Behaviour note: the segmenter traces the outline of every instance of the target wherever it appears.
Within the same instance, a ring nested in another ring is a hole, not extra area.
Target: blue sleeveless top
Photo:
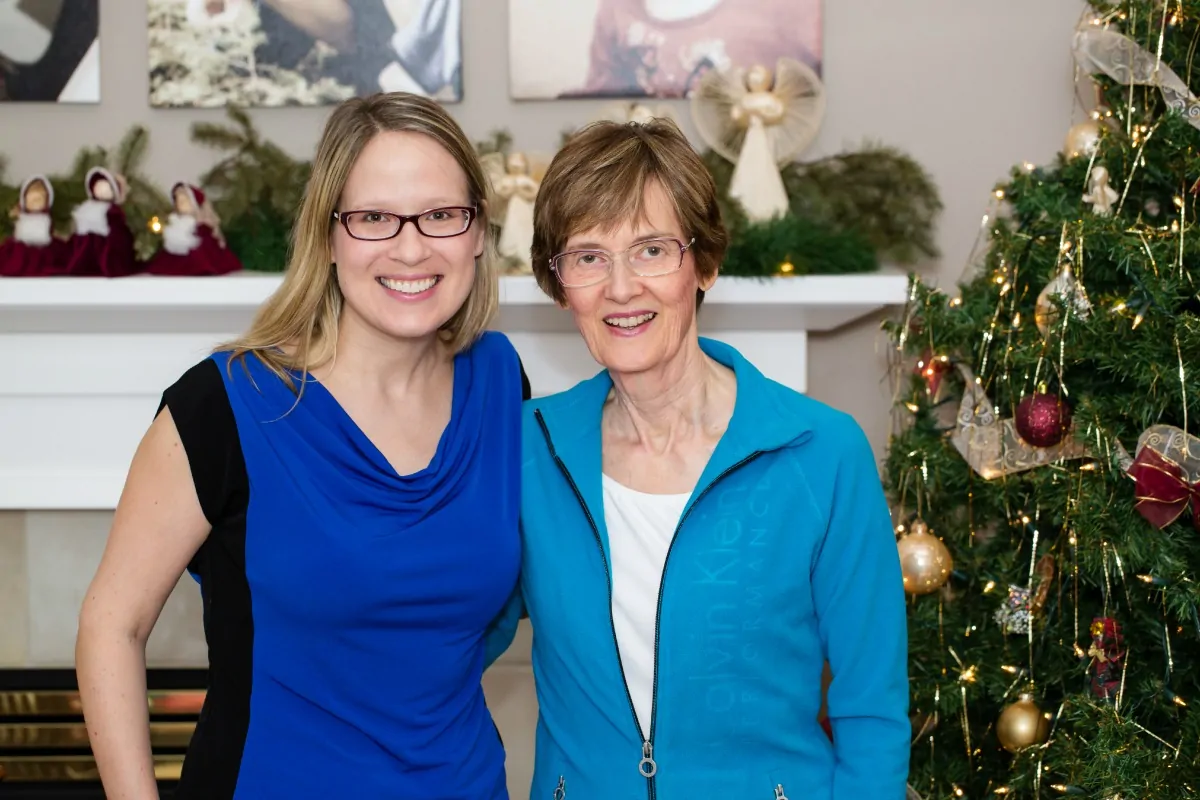
[[[518,525],[522,373],[516,353],[503,334],[489,333],[455,359],[452,415],[429,466],[413,474],[400,476],[327,390],[311,378],[299,398],[253,356],[231,362],[228,352],[216,355],[245,465],[244,570],[248,599],[248,699],[229,700],[235,689],[211,696],[214,735],[232,729],[244,737],[234,777],[236,798],[430,798],[488,800],[506,799],[503,749],[483,696],[484,633],[514,589],[520,561]],[[222,588],[207,584],[199,573],[207,612]],[[213,682],[239,668],[213,659]],[[204,750],[204,714],[191,750]],[[229,769],[228,757],[212,768]]]

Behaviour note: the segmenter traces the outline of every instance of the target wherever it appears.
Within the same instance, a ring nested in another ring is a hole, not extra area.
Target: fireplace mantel
[[[153,415],[163,389],[218,344],[244,329],[261,303],[279,286],[280,275],[245,273],[222,277],[38,278],[0,279],[0,492],[0,509],[50,510],[115,508],[134,449]],[[700,321],[701,333],[737,347],[769,376],[800,391],[806,390],[807,332],[832,331],[883,308],[904,303],[908,278],[901,272],[890,270],[866,275],[720,279],[705,300]],[[502,278],[501,311],[494,327],[508,334],[521,354],[536,395],[562,390],[599,370],[577,335],[568,314],[550,302],[527,276]]]

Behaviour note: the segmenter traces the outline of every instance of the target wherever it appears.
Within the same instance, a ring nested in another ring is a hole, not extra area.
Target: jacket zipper
[[[781,783],[775,787],[775,800],[788,800],[784,792],[784,788]]]
[[[657,766],[653,754],[653,744],[656,728],[659,664],[660,625],[666,577],[666,567],[677,536],[692,510],[714,486],[731,473],[763,454],[763,451],[756,451],[724,470],[706,486],[682,515],[673,533],[664,559],[663,574],[658,593],[655,622],[654,659],[654,670],[652,686],[652,706],[649,738],[643,739],[641,760],[638,765],[639,772],[647,781],[648,800],[655,800]],[[565,464],[558,456],[540,410],[535,415],[552,457],[569,484],[592,529],[604,563],[609,593],[609,614],[613,642],[629,706],[637,731],[641,736],[641,728],[624,673],[611,607],[613,590],[611,570],[604,555],[603,544],[598,527],[583,497]],[[782,788],[778,786],[777,797]]]
[[[629,708],[640,739],[641,728],[624,673],[611,607],[612,599],[612,576],[608,561],[604,554],[603,544],[598,527],[578,487],[565,464],[559,457],[554,447],[547,427],[540,411],[535,411],[535,416],[546,440],[551,455],[570,486],[592,529],[604,563],[609,595],[609,606],[608,611],[613,642]],[[640,773],[648,779],[648,800],[654,800],[655,795],[654,791],[653,776],[656,771],[652,757],[652,744],[648,741],[643,741],[642,759],[638,767]]]

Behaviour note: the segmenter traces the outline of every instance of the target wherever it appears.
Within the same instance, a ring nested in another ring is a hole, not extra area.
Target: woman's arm
[[[102,558],[81,610],[76,648],[76,667],[87,730],[107,797],[111,800],[143,800],[159,797],[151,756],[145,672],[145,644],[166,600],[211,528],[201,509],[182,442],[169,409],[164,409],[149,429],[135,453]]]
[[[525,609],[519,583],[508,602],[500,614],[491,624],[485,632],[485,670],[493,664],[508,648],[514,639],[521,618],[525,617]]]
[[[827,701],[836,757],[832,800],[903,800],[909,765],[911,728],[908,718],[907,623],[901,570],[890,514],[871,448],[859,426],[848,420],[847,430],[835,433],[836,440],[847,443],[835,470],[831,519],[811,577],[819,629],[832,675]]]

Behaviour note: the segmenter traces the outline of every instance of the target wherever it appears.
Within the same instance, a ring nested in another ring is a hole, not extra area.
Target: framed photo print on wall
[[[549,4],[540,0],[509,0],[510,93],[515,100],[587,97],[624,97],[687,98],[701,75],[709,70],[760,63],[772,67],[782,56],[802,61],[820,75],[822,54],[821,0],[574,0]]]
[[[0,102],[99,103],[100,97],[99,0],[0,0]]]
[[[325,105],[381,91],[409,91],[450,103],[462,100],[461,0],[148,0],[150,102],[155,107],[177,107]]]

